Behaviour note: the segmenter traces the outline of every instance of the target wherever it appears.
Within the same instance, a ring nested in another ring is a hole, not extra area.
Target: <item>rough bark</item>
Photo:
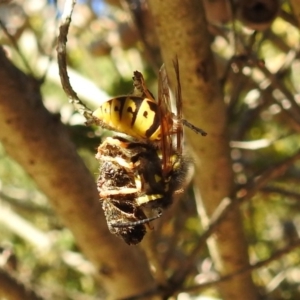
[[[172,63],[172,59],[177,55],[179,60],[183,95],[183,109],[184,117],[190,122],[208,132],[208,136],[204,138],[198,137],[187,129],[186,134],[194,155],[196,169],[195,185],[199,189],[205,214],[201,216],[204,226],[221,201],[226,197],[230,197],[233,191],[233,174],[231,165],[229,143],[227,132],[226,107],[222,98],[222,94],[217,80],[215,67],[211,51],[207,26],[201,1],[195,0],[190,1],[172,0],[161,1],[157,0],[148,0],[161,44],[162,55],[170,77],[174,79]],[[246,244],[239,210],[233,208],[219,227],[214,236],[209,242],[209,248],[217,269],[223,275],[231,273],[248,266],[247,244]],[[249,274],[243,274],[226,283],[220,285],[220,291],[224,299],[257,299],[256,290]]]
[[[154,284],[145,257],[138,247],[130,247],[109,233],[101,208],[94,179],[79,157],[73,144],[58,116],[51,115],[43,106],[38,83],[35,79],[25,75],[8,60],[2,48],[0,50],[0,139],[9,155],[22,166],[35,181],[40,189],[47,195],[52,206],[68,228],[72,231],[75,239],[86,256],[94,265],[98,275],[109,296],[113,299],[125,297],[141,293],[152,288]]]

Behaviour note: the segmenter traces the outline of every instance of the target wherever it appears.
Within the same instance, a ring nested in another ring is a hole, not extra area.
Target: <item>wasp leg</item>
[[[134,90],[132,94],[136,96],[149,98],[150,99],[155,99],[153,95],[148,89],[147,87],[144,79],[142,73],[138,72],[140,71],[135,71],[134,73],[134,77],[132,77],[133,81]]]
[[[148,223],[162,216],[162,212],[159,212],[157,216],[133,222],[119,223],[112,224],[111,222],[110,226],[115,227],[119,227],[117,228],[124,227],[128,227],[135,226],[143,224]]]
[[[186,120],[184,119],[182,119],[182,124],[189,128],[198,134],[202,134],[200,135],[205,136],[208,134],[205,131],[195,126]]]

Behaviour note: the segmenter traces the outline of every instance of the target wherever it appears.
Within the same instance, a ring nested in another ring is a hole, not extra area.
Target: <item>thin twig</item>
[[[66,49],[67,37],[71,21],[73,11],[76,1],[74,0],[66,0],[64,10],[61,20],[61,24],[59,28],[59,34],[57,44],[57,55],[59,70],[62,86],[70,101],[74,106],[77,111],[86,118],[89,123],[90,124],[94,123],[94,118],[92,114],[93,112],[88,108],[86,106],[78,97],[76,93],[71,86],[67,70],[67,62],[66,58],[67,54]]]
[[[267,265],[272,262],[278,259],[296,249],[300,247],[300,238],[299,240],[276,252],[273,255],[266,259],[258,262],[246,268],[244,268],[234,273],[226,275],[217,280],[215,280],[205,283],[185,288],[180,291],[195,291],[199,292],[199,291],[229,280],[230,280],[236,276],[248,273]]]
[[[218,226],[224,219],[227,216],[228,212],[232,210],[234,205],[239,205],[244,202],[251,199],[257,192],[271,180],[283,174],[287,169],[290,165],[300,158],[300,152],[297,152],[294,156],[290,157],[284,161],[268,169],[259,175],[254,178],[249,185],[239,189],[235,194],[236,195],[231,201],[229,198],[225,198],[220,204],[212,216],[209,224],[205,232],[201,236],[198,240],[197,246],[186,256],[190,257],[183,267],[181,267],[178,271],[174,273],[170,280],[174,289],[170,292],[170,296],[174,294],[175,290],[179,290],[192,268],[199,253],[203,248],[206,244],[206,239],[212,235],[215,231]]]
[[[0,280],[1,284],[0,297],[2,299],[13,299],[34,300],[43,300],[44,298],[39,295],[32,289],[28,286],[18,280],[8,273],[7,274],[4,270],[0,269]]]

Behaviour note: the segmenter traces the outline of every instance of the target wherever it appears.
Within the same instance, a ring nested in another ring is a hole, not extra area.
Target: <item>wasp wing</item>
[[[176,57],[173,61],[173,64],[175,72],[176,78],[176,82],[177,84],[175,93],[176,105],[176,109],[177,113],[176,118],[176,138],[177,136],[176,142],[176,146],[177,152],[181,154],[182,152],[182,147],[183,129],[182,118],[183,120],[182,111],[182,97],[181,90],[180,73],[178,60],[177,55]]]
[[[162,163],[162,172],[165,179],[169,173],[172,169],[172,164],[171,157],[173,148],[172,141],[172,133],[173,121],[170,102],[170,97],[168,80],[166,70],[163,64],[159,72],[158,89],[158,107],[159,107],[158,111],[160,119],[161,129],[161,141]]]

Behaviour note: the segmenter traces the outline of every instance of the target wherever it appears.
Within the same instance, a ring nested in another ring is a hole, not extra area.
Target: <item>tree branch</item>
[[[8,154],[24,168],[35,181],[39,187],[48,197],[53,207],[65,224],[72,232],[77,242],[88,259],[93,263],[102,283],[111,297],[118,298],[142,292],[153,288],[153,281],[144,256],[138,248],[129,247],[109,233],[102,211],[94,179],[78,155],[65,127],[61,123],[57,117],[50,114],[43,106],[38,83],[35,79],[27,76],[14,66],[7,58],[4,51],[0,47],[0,138]],[[133,266],[137,267],[134,272],[128,272]]]
[[[162,55],[172,82],[175,82],[172,71],[172,60],[177,54],[179,61],[181,74],[183,98],[183,109],[184,117],[190,122],[206,131],[208,135],[205,139],[187,130],[186,133],[193,151],[196,167],[195,186],[199,188],[201,201],[197,204],[205,208],[200,210],[206,212],[200,216],[205,227],[208,223],[210,217],[223,199],[232,195],[233,187],[233,176],[230,157],[229,141],[226,130],[227,126],[226,109],[219,84],[217,80],[215,66],[211,51],[207,26],[201,1],[194,0],[190,1],[174,0],[163,1],[155,0],[148,0],[151,9],[161,45]],[[209,245],[216,267],[222,276],[236,271],[249,265],[247,251],[247,246],[243,232],[240,213],[237,205],[233,207],[214,235],[214,239],[209,239]],[[224,299],[256,299],[256,291],[249,274],[244,274],[228,282],[224,285],[220,285],[220,290]]]

